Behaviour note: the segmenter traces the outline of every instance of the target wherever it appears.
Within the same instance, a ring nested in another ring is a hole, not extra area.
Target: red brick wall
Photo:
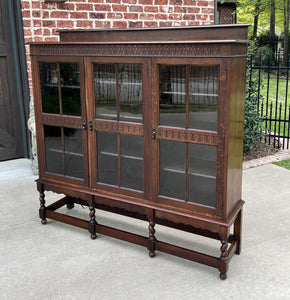
[[[116,27],[123,28],[144,27],[181,26],[211,24],[214,22],[214,0],[69,0],[63,3],[46,2],[43,0],[21,0],[25,41],[26,43],[34,41],[58,41],[58,36],[57,29],[80,29],[85,28]],[[29,84],[32,92],[31,67],[29,52],[29,47],[27,44],[26,49],[27,53]]]

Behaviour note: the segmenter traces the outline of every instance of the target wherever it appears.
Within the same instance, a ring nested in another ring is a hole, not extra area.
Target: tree
[[[276,43],[275,26],[275,19],[276,21],[275,12],[276,14],[275,0],[270,0],[270,23],[269,40],[270,44],[269,46],[273,53],[275,53],[276,47]]]
[[[255,39],[257,37],[258,25],[260,11],[261,5],[261,1],[259,0],[257,0],[254,7],[255,7],[254,12],[254,25],[252,38]]]
[[[238,10],[237,15],[239,23],[248,23],[254,25],[248,30],[253,34],[250,34],[253,40],[254,39],[256,38],[259,30],[261,13],[262,14],[269,6],[269,1],[272,1],[270,0],[240,0],[238,6]],[[269,19],[268,17],[268,21],[269,23]]]

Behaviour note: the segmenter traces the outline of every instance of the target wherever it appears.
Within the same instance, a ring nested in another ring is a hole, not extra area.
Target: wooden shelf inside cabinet
[[[234,253],[239,254],[241,246],[242,209],[244,203],[241,198],[243,122],[247,44],[247,24],[172,28],[114,29],[74,31],[64,30],[60,32],[61,41],[54,43],[31,43],[39,168],[37,187],[40,194],[40,217],[44,225],[49,218],[89,230],[92,240],[99,234],[103,234],[143,246],[148,248],[150,257],[154,257],[157,250],[212,266],[219,270],[221,279],[225,279],[230,260]],[[219,240],[221,244],[219,258],[158,241],[155,235],[155,223]],[[104,210],[149,222],[148,236],[141,236],[99,224],[94,209]],[[88,206],[88,217],[86,221],[56,211],[64,205],[71,209],[76,205]],[[53,204],[46,206],[45,191],[53,191],[66,196]]]

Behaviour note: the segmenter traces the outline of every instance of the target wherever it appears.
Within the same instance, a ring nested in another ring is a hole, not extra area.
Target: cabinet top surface
[[[165,43],[184,42],[188,43],[201,42],[205,43],[238,42],[247,42],[248,28],[249,24],[230,24],[228,25],[216,25],[190,26],[157,28],[128,28],[122,29],[118,28],[98,29],[89,30],[85,29],[81,30],[59,30],[60,34],[60,42],[71,43],[142,43]],[[43,44],[43,42],[34,42],[33,44]],[[45,42],[45,44],[55,44],[55,42],[49,43]]]

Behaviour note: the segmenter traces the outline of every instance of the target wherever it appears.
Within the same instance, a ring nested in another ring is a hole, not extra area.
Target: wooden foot
[[[222,246],[221,247],[220,249],[221,253],[219,264],[220,278],[223,280],[225,280],[227,276],[226,277],[226,273],[228,269],[228,259],[227,252],[228,248],[227,239],[225,238],[224,237],[221,241]]]
[[[95,239],[97,238],[96,231],[96,226],[95,215],[95,211],[94,207],[90,205],[89,207],[90,213],[89,212],[90,220],[89,227],[89,231],[91,234],[91,239]]]
[[[149,228],[148,226],[149,232],[149,239],[148,237],[149,243],[148,248],[149,252],[149,256],[152,258],[155,257],[155,244],[156,240],[155,235],[155,228],[154,230],[155,222],[151,219],[149,219]]]
[[[67,209],[73,209],[74,207],[74,205],[73,198],[69,197],[66,198],[66,203]]]
[[[39,192],[39,198],[40,204],[39,215],[41,219],[41,223],[44,225],[47,224],[46,215],[45,198],[45,194],[43,188],[41,188],[41,190]]]

